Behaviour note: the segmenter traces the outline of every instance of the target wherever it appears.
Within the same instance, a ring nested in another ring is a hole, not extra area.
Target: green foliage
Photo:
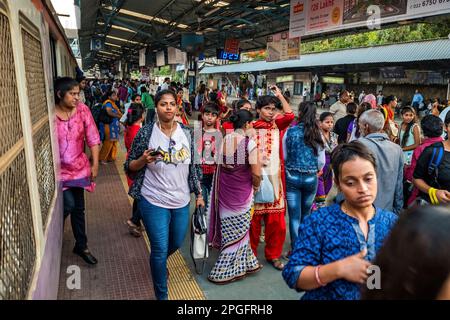
[[[366,32],[362,31],[353,35],[341,36],[319,40],[306,42],[301,42],[301,53],[304,54],[352,48],[365,47],[405,42],[421,41],[442,38],[447,38],[450,33],[450,19],[446,18],[430,23],[420,23]],[[247,54],[248,61],[256,61],[265,59],[265,54],[254,54],[259,51],[255,51]]]
[[[159,70],[157,69],[155,69],[155,71],[154,75],[157,76],[170,76],[171,74],[171,69],[169,65],[167,65],[159,68]]]
[[[301,43],[301,53],[309,53],[361,47],[398,43],[405,42],[420,41],[441,38],[447,38],[450,33],[450,20],[449,19],[431,24],[417,24],[401,26],[399,27],[373,31],[338,37]]]

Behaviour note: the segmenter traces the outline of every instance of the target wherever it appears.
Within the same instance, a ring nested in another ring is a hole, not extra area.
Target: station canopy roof
[[[138,50],[146,46],[151,50],[156,52],[167,47],[173,47],[180,48],[182,33],[193,33],[202,34],[205,39],[205,56],[215,55],[216,48],[223,48],[225,39],[230,38],[240,39],[240,46],[243,51],[265,47],[267,35],[288,30],[289,26],[289,0],[244,1],[230,0],[87,0],[80,0],[81,13],[81,27],[79,31],[80,45],[84,68],[89,68],[100,61],[107,62],[116,60],[122,56],[128,61],[133,59],[136,63],[138,59]],[[94,37],[104,39],[105,45],[104,49],[99,51],[91,51],[91,41]]]

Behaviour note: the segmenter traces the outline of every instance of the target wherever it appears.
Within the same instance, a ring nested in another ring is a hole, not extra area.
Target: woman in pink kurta
[[[100,140],[98,130],[88,107],[84,104],[80,102],[76,108],[76,113],[67,120],[63,120],[57,116],[57,128],[61,167],[59,178],[63,185],[63,192],[70,187],[80,187],[90,192],[94,192],[95,184],[91,178],[91,166],[88,158],[84,151],[85,140],[89,148],[100,145]]]
[[[60,163],[61,169],[58,178],[62,185],[64,201],[64,219],[70,214],[71,218],[72,230],[76,241],[73,252],[79,255],[89,264],[96,264],[97,260],[90,252],[87,246],[87,242],[85,220],[84,190],[93,192],[95,185],[94,181],[98,172],[98,164],[100,140],[98,130],[88,107],[79,101],[79,84],[71,78],[66,77],[55,80],[55,105],[57,136],[59,145]],[[85,140],[91,151],[93,160],[92,167],[87,156],[84,152]]]

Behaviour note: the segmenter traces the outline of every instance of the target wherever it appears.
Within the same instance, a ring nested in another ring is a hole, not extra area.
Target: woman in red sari
[[[265,231],[265,258],[270,263],[278,270],[282,270],[284,266],[280,259],[286,234],[285,211],[286,211],[285,196],[281,174],[283,165],[283,161],[281,149],[281,133],[287,128],[294,119],[294,114],[289,104],[284,97],[280,89],[274,86],[272,90],[275,96],[265,96],[259,97],[256,104],[256,108],[260,118],[252,124],[257,133],[257,142],[258,150],[263,160],[263,167],[266,174],[273,187],[275,201],[272,203],[255,203],[254,215],[252,219],[250,232],[251,236],[251,246],[256,256],[261,232],[261,223],[264,219]],[[283,109],[281,115],[276,116],[276,105],[281,102]]]
[[[177,100],[176,100],[178,108],[177,113],[175,119],[177,122],[181,123],[186,126],[189,126],[189,121],[186,114],[185,109],[184,111],[183,94],[184,92],[182,88],[177,90]]]

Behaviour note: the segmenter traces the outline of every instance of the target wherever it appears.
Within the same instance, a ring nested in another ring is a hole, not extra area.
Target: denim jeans
[[[68,189],[63,192],[64,215],[64,219],[70,214],[72,230],[76,241],[75,246],[75,250],[82,251],[87,249],[87,241],[85,221],[85,212],[84,189],[82,188],[73,187]]]
[[[310,212],[317,191],[318,179],[316,173],[310,174],[286,170],[286,190],[287,188],[286,197],[288,206],[289,220],[289,227],[291,242],[291,248],[293,248],[298,235],[298,229],[303,220]]]
[[[158,300],[167,300],[168,296],[167,281],[167,260],[170,255],[177,251],[183,243],[189,224],[189,205],[178,209],[166,209],[151,204],[146,199],[142,197],[138,205],[146,231],[150,241],[151,250],[150,259],[151,275],[152,275],[155,294]]]

